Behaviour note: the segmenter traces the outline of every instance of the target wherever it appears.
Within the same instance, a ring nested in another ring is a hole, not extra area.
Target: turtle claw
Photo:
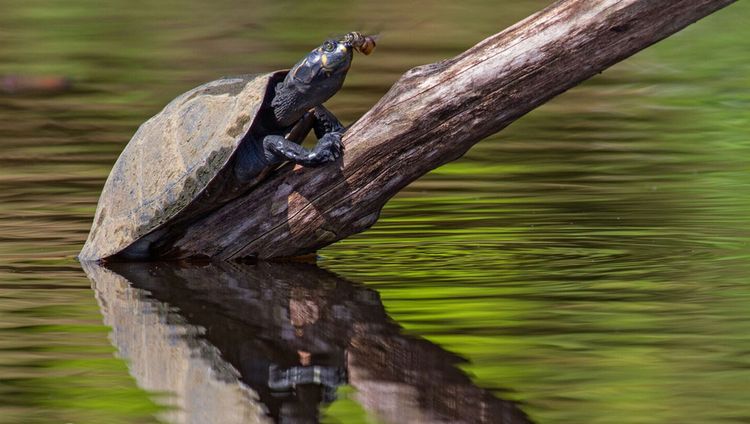
[[[332,162],[338,159],[342,156],[344,148],[342,141],[342,134],[338,132],[328,132],[319,141],[314,150],[314,154],[321,164],[324,163]]]

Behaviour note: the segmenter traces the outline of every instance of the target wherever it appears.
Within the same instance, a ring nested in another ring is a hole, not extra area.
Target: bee
[[[356,50],[363,54],[367,55],[371,54],[374,50],[376,46],[376,36],[365,36],[360,33],[355,31],[347,34],[343,37],[342,41],[352,46]]]

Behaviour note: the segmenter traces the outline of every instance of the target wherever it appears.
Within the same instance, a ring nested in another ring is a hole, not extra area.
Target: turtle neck
[[[276,83],[274,96],[271,102],[273,117],[276,125],[280,128],[285,128],[293,124],[302,117],[307,110],[311,107],[305,100],[305,96],[298,92],[292,87],[288,87],[282,82]]]

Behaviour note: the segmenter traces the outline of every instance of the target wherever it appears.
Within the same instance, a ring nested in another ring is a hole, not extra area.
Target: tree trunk
[[[460,157],[476,142],[500,130],[546,101],[616,63],[734,1],[730,0],[561,0],[511,27],[486,39],[455,58],[415,68],[405,73],[382,99],[345,133],[345,155],[338,163],[320,168],[301,168],[283,167],[245,197],[233,201],[192,225],[181,238],[159,254],[171,257],[209,256],[225,259],[255,257],[260,259],[304,255],[366,229],[375,223],[384,204],[402,188],[434,168]]]

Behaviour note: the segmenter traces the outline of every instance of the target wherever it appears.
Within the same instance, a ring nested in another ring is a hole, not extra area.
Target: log
[[[321,168],[282,167],[247,195],[231,202],[196,222],[178,239],[158,252],[158,256],[175,258],[210,257],[225,259],[255,258],[264,259],[305,255],[370,227],[376,222],[384,204],[403,187],[436,167],[461,157],[472,145],[503,128],[543,103],[614,64],[721,8],[735,0],[562,0],[478,44],[454,58],[412,69],[405,73],[382,99],[344,134],[345,154],[340,162]]]

